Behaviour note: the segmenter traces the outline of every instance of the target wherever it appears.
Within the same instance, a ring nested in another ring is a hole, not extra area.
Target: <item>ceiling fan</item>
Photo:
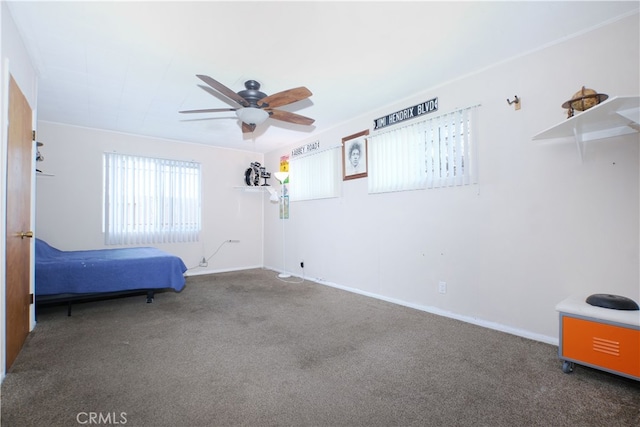
[[[259,90],[261,84],[254,80],[245,81],[245,89],[237,93],[209,76],[203,75],[195,75],[225,97],[225,101],[235,108],[221,108],[178,111],[182,113],[201,113],[214,112],[235,111],[237,116],[241,120],[243,133],[253,132],[256,126],[262,123],[268,118],[301,125],[312,125],[314,119],[286,111],[274,109],[309,97],[313,94],[305,87],[294,88],[273,94],[268,96]]]

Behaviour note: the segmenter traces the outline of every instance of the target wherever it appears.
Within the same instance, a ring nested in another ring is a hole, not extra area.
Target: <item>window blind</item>
[[[375,134],[370,137],[369,148],[369,168],[368,185],[369,193],[376,193],[411,190],[477,183],[477,149],[476,144],[477,106],[475,106]]]
[[[477,171],[477,154],[475,137],[476,133],[475,127],[477,122],[477,107],[471,107],[437,117],[427,121],[426,146],[425,158],[427,179],[426,180],[427,188],[435,188],[445,186],[464,185],[477,183],[478,176]]]
[[[424,162],[425,152],[425,137],[426,127],[424,121],[389,131],[371,137],[369,148],[369,162],[368,185],[369,193],[374,193],[420,189],[424,188],[426,175]]]
[[[201,224],[201,191],[200,164],[195,162],[151,158],[112,153],[104,153],[104,221],[105,243],[109,245],[120,244],[138,244],[184,242],[198,241]]]
[[[299,201],[335,197],[339,197],[339,188],[341,173],[341,152],[340,147],[333,147],[322,151],[293,159],[289,162],[289,170],[290,174],[289,183],[289,193],[291,201]]]

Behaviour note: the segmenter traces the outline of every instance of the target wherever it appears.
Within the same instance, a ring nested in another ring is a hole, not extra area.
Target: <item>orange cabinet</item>
[[[563,362],[563,372],[572,372],[575,363],[599,369],[634,379],[640,381],[640,312],[616,310],[599,307],[594,307],[579,299],[573,298],[564,301],[556,307],[560,315],[559,357]]]
[[[582,319],[566,315],[561,315],[562,339],[559,352],[560,358],[567,362],[574,362],[593,367],[640,380],[640,330],[618,325],[607,324],[594,319]],[[565,370],[572,370],[572,366],[564,366]]]

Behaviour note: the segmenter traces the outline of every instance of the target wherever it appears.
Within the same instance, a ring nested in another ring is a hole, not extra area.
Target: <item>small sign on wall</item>
[[[291,157],[294,157],[302,155],[319,149],[320,145],[319,141],[314,141],[314,142],[298,147],[292,150]]]
[[[280,198],[279,215],[279,219],[289,219],[289,195],[288,190],[289,176],[281,183],[281,191],[282,193]],[[289,155],[284,155],[280,157],[280,172],[289,172]]]
[[[377,130],[387,126],[395,124],[413,118],[429,113],[433,112],[438,110],[438,99],[437,97],[430,100],[402,110],[395,112],[374,120],[374,130]]]
[[[280,157],[280,164],[279,171],[284,172],[289,172],[289,156],[285,155],[284,155]]]

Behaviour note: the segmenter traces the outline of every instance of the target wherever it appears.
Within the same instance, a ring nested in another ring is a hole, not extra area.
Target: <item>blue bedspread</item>
[[[61,251],[36,238],[35,263],[35,283],[36,295],[80,294],[114,292],[143,289],[163,289],[172,288],[178,291],[184,289],[185,281],[183,273],[188,269],[180,258],[155,248],[147,247],[78,251]]]

